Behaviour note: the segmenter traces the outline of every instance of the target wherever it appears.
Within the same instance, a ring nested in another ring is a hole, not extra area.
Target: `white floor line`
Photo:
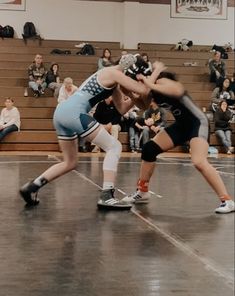
[[[170,234],[165,231],[155,224],[148,218],[145,217],[140,214],[141,213],[133,208],[132,207],[131,211],[134,215],[141,219],[144,222],[150,226],[154,231],[158,233],[165,239],[170,243],[180,250],[180,251],[193,258],[197,260],[198,262],[202,263],[205,269],[212,272],[216,275],[224,279],[224,281],[229,288],[233,289],[234,285],[234,275],[227,272],[220,266],[213,261],[201,255],[200,254],[199,252],[195,250],[179,239],[174,237]],[[75,170],[73,170],[74,173],[85,180],[89,182],[93,185],[101,189],[101,186],[100,186],[87,177]],[[59,162],[61,161],[58,157],[54,156],[53,158]],[[126,195],[126,193],[118,188],[118,191],[125,195]]]
[[[219,174],[223,175],[227,175],[233,177],[235,176],[235,173],[226,172],[218,170],[217,170]]]
[[[5,164],[30,163],[52,163],[55,161],[51,160],[17,160],[1,161],[0,159],[0,164]],[[163,161],[165,162],[157,162],[157,165],[179,165],[192,166],[192,164],[191,163],[175,162],[167,162]],[[82,163],[103,163],[103,160],[96,160],[98,161],[90,160],[80,160],[77,162]],[[119,164],[140,164],[140,161],[120,161]],[[214,164],[215,167],[221,168],[234,167],[234,165],[226,164],[228,165],[223,164],[223,165],[218,163],[218,165]],[[50,156],[49,159],[52,159],[56,156]]]
[[[55,163],[55,161],[49,160],[31,160],[33,161],[27,160],[17,160],[13,161],[0,161],[0,165],[3,164],[8,164],[33,163]],[[217,171],[222,175],[227,175],[233,177],[235,176],[235,173],[227,172],[219,170],[217,168],[222,169],[220,168],[234,167],[234,165],[229,165],[231,164],[220,166],[218,163],[218,166],[214,164],[216,167]],[[157,165],[177,165],[190,166],[194,166],[190,163],[178,162],[165,162],[165,161],[161,163],[158,162]],[[103,163],[103,161],[83,160],[79,160],[79,163]],[[120,161],[119,164],[140,164],[140,162],[128,161]],[[49,155],[48,156],[49,159],[53,159],[57,158],[59,161],[59,159],[57,156]],[[160,198],[162,198],[162,196],[150,191],[151,194],[155,195]],[[169,160],[169,158],[166,159]]]
[[[161,160],[170,162],[174,161],[180,163],[191,163],[191,158],[186,158],[188,159],[183,158],[167,157],[162,156],[164,157],[159,157],[160,160],[161,158]],[[216,158],[217,159],[209,158],[210,163],[214,165],[218,164],[219,165],[223,164],[225,165],[234,166],[234,164],[232,165],[227,162],[230,160],[232,159],[230,158],[227,160],[220,159]]]
[[[23,160],[21,161],[0,161],[0,165],[3,164],[13,164],[28,163],[33,163],[31,164],[36,163],[52,163],[52,164],[57,162],[58,161],[41,160],[33,161],[25,160],[25,161]]]

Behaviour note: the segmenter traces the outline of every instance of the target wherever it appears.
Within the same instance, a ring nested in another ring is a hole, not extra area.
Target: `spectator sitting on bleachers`
[[[137,120],[139,117],[138,113],[140,110],[138,107],[134,106],[124,115],[128,120],[129,126],[128,130],[129,140],[129,145],[132,153],[140,151],[140,143],[139,139],[140,135],[140,131],[135,124]]]
[[[98,103],[94,112],[93,116],[98,122],[102,124],[105,128],[114,138],[118,139],[119,132],[121,131],[121,119],[122,115],[119,113],[114,104],[111,95],[110,97]],[[99,150],[97,146],[96,145],[92,151],[93,152],[98,152]]]
[[[142,53],[141,55],[144,61],[148,64],[150,72],[151,71],[152,73],[152,64],[149,60],[149,58],[147,54],[148,53]]]
[[[128,51],[124,49],[121,51],[121,56],[127,55],[128,53]]]
[[[166,124],[166,115],[165,117],[166,111],[161,108],[159,108],[157,104],[153,101],[152,101],[149,108],[144,113],[144,121],[143,119],[141,123],[141,119],[137,120],[136,126],[141,129],[142,129],[142,145],[143,145],[149,141],[149,139],[159,132]]]
[[[59,74],[59,65],[57,63],[53,63],[50,68],[51,69],[47,72],[46,79],[47,87],[52,90],[53,90],[55,99],[56,98],[58,98],[59,92],[59,90],[61,86]]]
[[[14,105],[14,100],[11,98],[7,98],[5,101],[5,105],[6,107],[2,109],[0,117],[0,141],[8,134],[14,131],[18,131],[20,127],[20,114],[18,110]]]
[[[218,104],[223,100],[226,100],[227,104],[232,108],[230,109],[234,109],[235,105],[235,97],[233,91],[231,91],[230,86],[230,80],[227,78],[225,78],[221,83],[221,85],[217,86],[213,91],[211,95],[211,111],[214,112],[217,108]]]
[[[114,65],[114,62],[112,60],[111,53],[110,49],[106,48],[103,51],[103,52],[102,56],[98,59],[98,70],[102,69],[102,68]]]
[[[214,115],[215,129],[215,133],[220,142],[222,143],[226,150],[227,154],[231,154],[233,151],[233,149],[231,141],[231,130],[230,121],[232,117],[232,112],[228,109],[228,105],[226,101],[222,100],[218,105],[218,107]]]
[[[121,119],[122,115],[119,113],[115,106],[113,102],[112,97],[110,97],[106,99],[97,104],[95,112],[94,111],[93,117],[100,123],[104,125],[111,135],[112,135],[117,139],[118,139],[118,135],[121,130],[121,125],[120,127]]]
[[[65,78],[61,87],[59,91],[58,99],[58,103],[63,102],[61,101],[67,100],[69,96],[73,95],[78,89],[78,87],[73,84],[73,79],[69,77]]]
[[[226,78],[227,73],[226,72],[226,66],[225,62],[221,59],[221,53],[218,51],[217,50],[214,54],[213,58],[209,60],[208,64],[210,73],[210,82],[215,83],[217,87],[219,85],[220,85],[222,81]]]
[[[38,53],[35,57],[34,62],[28,67],[29,83],[29,88],[32,88],[34,93],[35,98],[36,97],[38,97],[43,94],[47,85],[45,80],[46,78],[47,71],[43,63],[42,56],[39,54]]]
[[[230,86],[230,90],[233,91],[234,95],[235,93],[235,72],[234,72],[232,77],[231,80]]]

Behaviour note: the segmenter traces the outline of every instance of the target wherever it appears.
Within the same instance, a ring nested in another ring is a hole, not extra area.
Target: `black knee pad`
[[[142,149],[141,159],[148,162],[155,162],[156,160],[157,155],[158,155],[163,152],[162,148],[157,144],[153,141],[151,140],[145,144]]]

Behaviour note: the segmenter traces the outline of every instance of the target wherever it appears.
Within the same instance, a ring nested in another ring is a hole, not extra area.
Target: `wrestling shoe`
[[[27,183],[21,187],[20,191],[19,191],[21,196],[24,200],[26,202],[26,206],[35,206],[39,204],[39,200],[37,196],[38,194],[39,186],[38,186],[32,182],[29,182]]]
[[[131,209],[132,205],[131,203],[128,203],[118,199],[114,197],[114,189],[109,189],[105,190],[102,190],[100,197],[100,198],[97,204],[98,208],[102,209],[119,210],[127,210]]]
[[[147,203],[149,202],[150,194],[149,192],[142,192],[139,190],[138,190],[132,194],[129,195],[124,197],[122,200],[123,201],[129,203],[139,204],[143,203],[141,204]]]
[[[235,205],[233,200],[226,200],[222,202],[219,207],[215,209],[216,214],[217,213],[224,214],[228,213],[233,212],[235,211]]]

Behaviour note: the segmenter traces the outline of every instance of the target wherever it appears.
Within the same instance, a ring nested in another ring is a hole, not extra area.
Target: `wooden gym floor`
[[[18,193],[19,187],[39,174],[60,159],[60,154],[49,155],[5,155],[1,153],[0,158],[0,296],[159,296],[234,296],[234,213],[223,215],[214,214],[214,210],[219,204],[215,195],[204,180],[192,166],[187,154],[183,156],[166,154],[159,159],[157,169],[151,182],[152,198],[148,205],[134,206],[131,211],[107,212],[98,211],[96,205],[102,180],[102,154],[82,154],[76,171],[71,172],[42,188],[39,195],[41,202],[36,209],[26,210]],[[117,193],[120,198],[125,194],[134,191],[140,165],[139,155],[123,154],[119,166],[117,181]],[[234,195],[234,157],[209,158],[220,172],[230,192]]]

